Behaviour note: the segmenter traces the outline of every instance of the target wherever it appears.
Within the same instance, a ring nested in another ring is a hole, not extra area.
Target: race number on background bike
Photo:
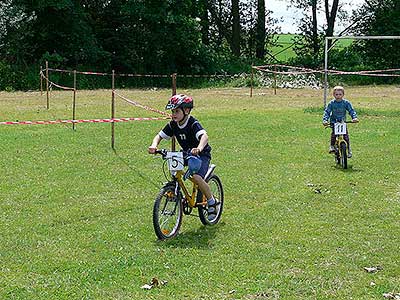
[[[339,122],[334,124],[334,131],[335,135],[345,135],[347,131],[346,128],[346,123],[339,123]]]

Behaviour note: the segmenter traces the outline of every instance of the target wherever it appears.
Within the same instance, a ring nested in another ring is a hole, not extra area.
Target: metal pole
[[[47,105],[47,109],[49,109],[49,76],[48,65],[48,61],[46,61],[46,93]]]
[[[328,40],[329,39],[325,38],[325,54],[324,71],[324,110],[326,107],[328,90],[328,53]]]
[[[75,122],[74,122],[76,118],[76,74],[77,74],[75,69],[74,72],[74,82],[73,99],[73,115],[72,117],[73,121],[72,125],[73,123],[73,130],[75,130]]]
[[[276,76],[277,68],[275,63],[274,65],[274,95],[278,94],[277,93],[277,80]]]
[[[373,39],[371,40],[382,39],[400,39],[400,36],[333,36],[331,37],[326,37],[326,39],[332,39],[330,40],[337,39],[357,39],[366,40]]]

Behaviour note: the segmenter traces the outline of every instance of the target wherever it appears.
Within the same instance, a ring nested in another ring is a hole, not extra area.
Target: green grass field
[[[296,55],[294,51],[293,52],[294,40],[295,34],[278,34],[277,37],[276,46],[269,48],[270,54],[280,61],[282,62],[286,62],[290,59],[295,57]],[[346,39],[342,40],[338,40],[335,49],[341,49],[350,45],[353,41],[354,40],[349,39]]]
[[[248,89],[210,89],[178,91],[193,95],[196,107],[193,113],[207,129],[213,149],[213,161],[225,187],[225,205],[221,223],[212,227],[204,227],[196,217],[185,217],[180,235],[171,241],[157,242],[152,226],[152,203],[165,179],[162,173],[162,161],[147,154],[147,148],[153,137],[164,125],[164,121],[116,123],[116,152],[110,149],[110,124],[78,124],[74,132],[69,125],[0,125],[1,148],[0,203],[0,299],[316,299],[383,299],[383,293],[400,293],[400,182],[399,124],[400,120],[400,88],[395,86],[375,87],[351,88],[345,94],[359,112],[360,123],[349,128],[353,151],[348,170],[337,168],[328,152],[329,131],[322,128],[322,91],[305,89],[293,90],[279,90],[276,96],[272,90],[256,90],[250,99]],[[8,93],[0,92],[0,121],[70,119],[72,98],[69,92],[53,92],[48,112],[45,107],[46,100],[38,92],[22,93]],[[109,118],[111,92],[107,90],[78,92],[77,119]],[[170,94],[169,90],[139,91],[120,91],[128,98],[159,109],[163,108]],[[141,117],[157,115],[117,100],[117,117]],[[148,290],[141,289],[154,278],[167,281],[166,285]],[[381,267],[377,273],[367,273],[363,267]]]

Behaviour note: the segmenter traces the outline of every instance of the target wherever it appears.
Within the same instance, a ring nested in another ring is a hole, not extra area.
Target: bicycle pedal
[[[169,191],[164,194],[169,198],[173,198],[175,195],[175,193],[171,191]]]
[[[207,206],[207,202],[197,202],[196,205],[198,207],[202,206],[200,207],[206,207]]]

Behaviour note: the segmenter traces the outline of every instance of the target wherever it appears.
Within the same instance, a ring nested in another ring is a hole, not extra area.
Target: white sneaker
[[[334,153],[335,151],[335,147],[331,145],[329,148],[329,153]]]
[[[208,200],[208,214],[207,219],[208,217],[208,221],[212,222],[216,217],[217,213],[216,206],[216,202],[214,198]]]

